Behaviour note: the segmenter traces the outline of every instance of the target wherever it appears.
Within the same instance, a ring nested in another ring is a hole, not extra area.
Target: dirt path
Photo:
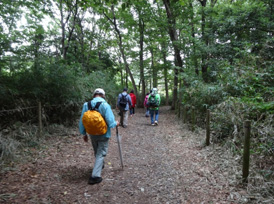
[[[144,117],[143,110],[139,109],[133,118],[129,118],[129,128],[119,128],[119,132],[122,138],[124,162],[125,166],[121,171],[114,128],[109,147],[109,152],[105,160],[105,167],[102,174],[103,182],[97,185],[88,185],[87,183],[94,161],[90,143],[84,143],[76,131],[69,136],[52,138],[47,144],[49,148],[37,152],[37,157],[31,162],[14,167],[1,176],[0,203],[104,203],[123,204],[138,203],[142,204],[151,203],[176,203],[239,203],[232,200],[230,194],[233,188],[226,179],[227,174],[211,160],[209,149],[200,147],[200,136],[188,131],[182,124],[178,122],[173,112],[167,107],[161,107],[159,119],[159,126],[155,127],[150,126],[149,119]]]

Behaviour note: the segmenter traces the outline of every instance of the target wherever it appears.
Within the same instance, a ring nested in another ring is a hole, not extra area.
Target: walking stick
[[[121,146],[121,137],[119,135],[118,130],[118,126],[116,126],[116,133],[118,146],[120,159],[121,165],[123,170],[123,160]]]

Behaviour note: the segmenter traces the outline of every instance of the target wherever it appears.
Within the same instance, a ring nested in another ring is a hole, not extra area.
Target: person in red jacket
[[[135,113],[136,99],[136,95],[135,95],[133,90],[131,90],[130,94],[129,94],[131,98],[132,104],[132,106],[130,108],[130,116],[132,117]]]

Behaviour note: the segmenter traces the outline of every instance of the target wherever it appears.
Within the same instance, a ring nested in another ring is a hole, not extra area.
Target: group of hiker
[[[83,135],[83,140],[88,143],[88,137],[90,137],[91,143],[93,147],[95,157],[95,161],[93,169],[88,182],[91,185],[99,183],[103,180],[101,176],[101,172],[104,167],[104,158],[107,154],[108,150],[108,143],[111,136],[111,128],[116,128],[120,125],[125,128],[128,126],[128,116],[133,117],[135,113],[136,100],[136,96],[133,90],[128,95],[128,89],[124,88],[122,94],[121,92],[118,96],[116,107],[119,112],[120,118],[120,122],[115,120],[115,117],[110,105],[106,102],[105,97],[105,92],[102,88],[97,88],[93,93],[93,99],[90,101],[84,103],[79,123],[79,130],[81,135]],[[146,109],[145,117],[150,117],[152,126],[158,125],[159,112],[160,98],[157,88],[153,88],[150,92],[146,94],[144,101],[144,105]]]

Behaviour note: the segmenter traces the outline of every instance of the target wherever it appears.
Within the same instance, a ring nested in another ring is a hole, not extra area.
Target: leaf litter
[[[175,115],[168,107],[160,107],[159,126],[150,126],[150,119],[145,117],[143,109],[137,109],[136,113],[129,121],[128,129],[119,127],[119,133],[122,137],[122,143],[124,163],[124,170],[120,165],[118,148],[114,129],[109,144],[109,150],[105,160],[106,167],[102,171],[103,182],[97,185],[88,185],[87,182],[92,170],[94,159],[91,143],[84,143],[81,136],[75,134],[77,126],[70,131],[66,131],[67,135],[63,136],[50,137],[44,144],[47,148],[43,151],[39,150],[33,154],[33,162],[18,163],[15,170],[1,173],[1,180],[0,201],[4,203],[77,203],[138,203],[142,204],[151,203],[168,203],[172,204],[189,203],[273,203],[273,195],[269,189],[273,189],[273,182],[266,182],[263,177],[256,173],[251,165],[249,183],[245,186],[241,184],[241,168],[240,159],[234,156],[230,150],[215,144],[207,147],[203,146],[205,134],[203,130],[190,131]]]

